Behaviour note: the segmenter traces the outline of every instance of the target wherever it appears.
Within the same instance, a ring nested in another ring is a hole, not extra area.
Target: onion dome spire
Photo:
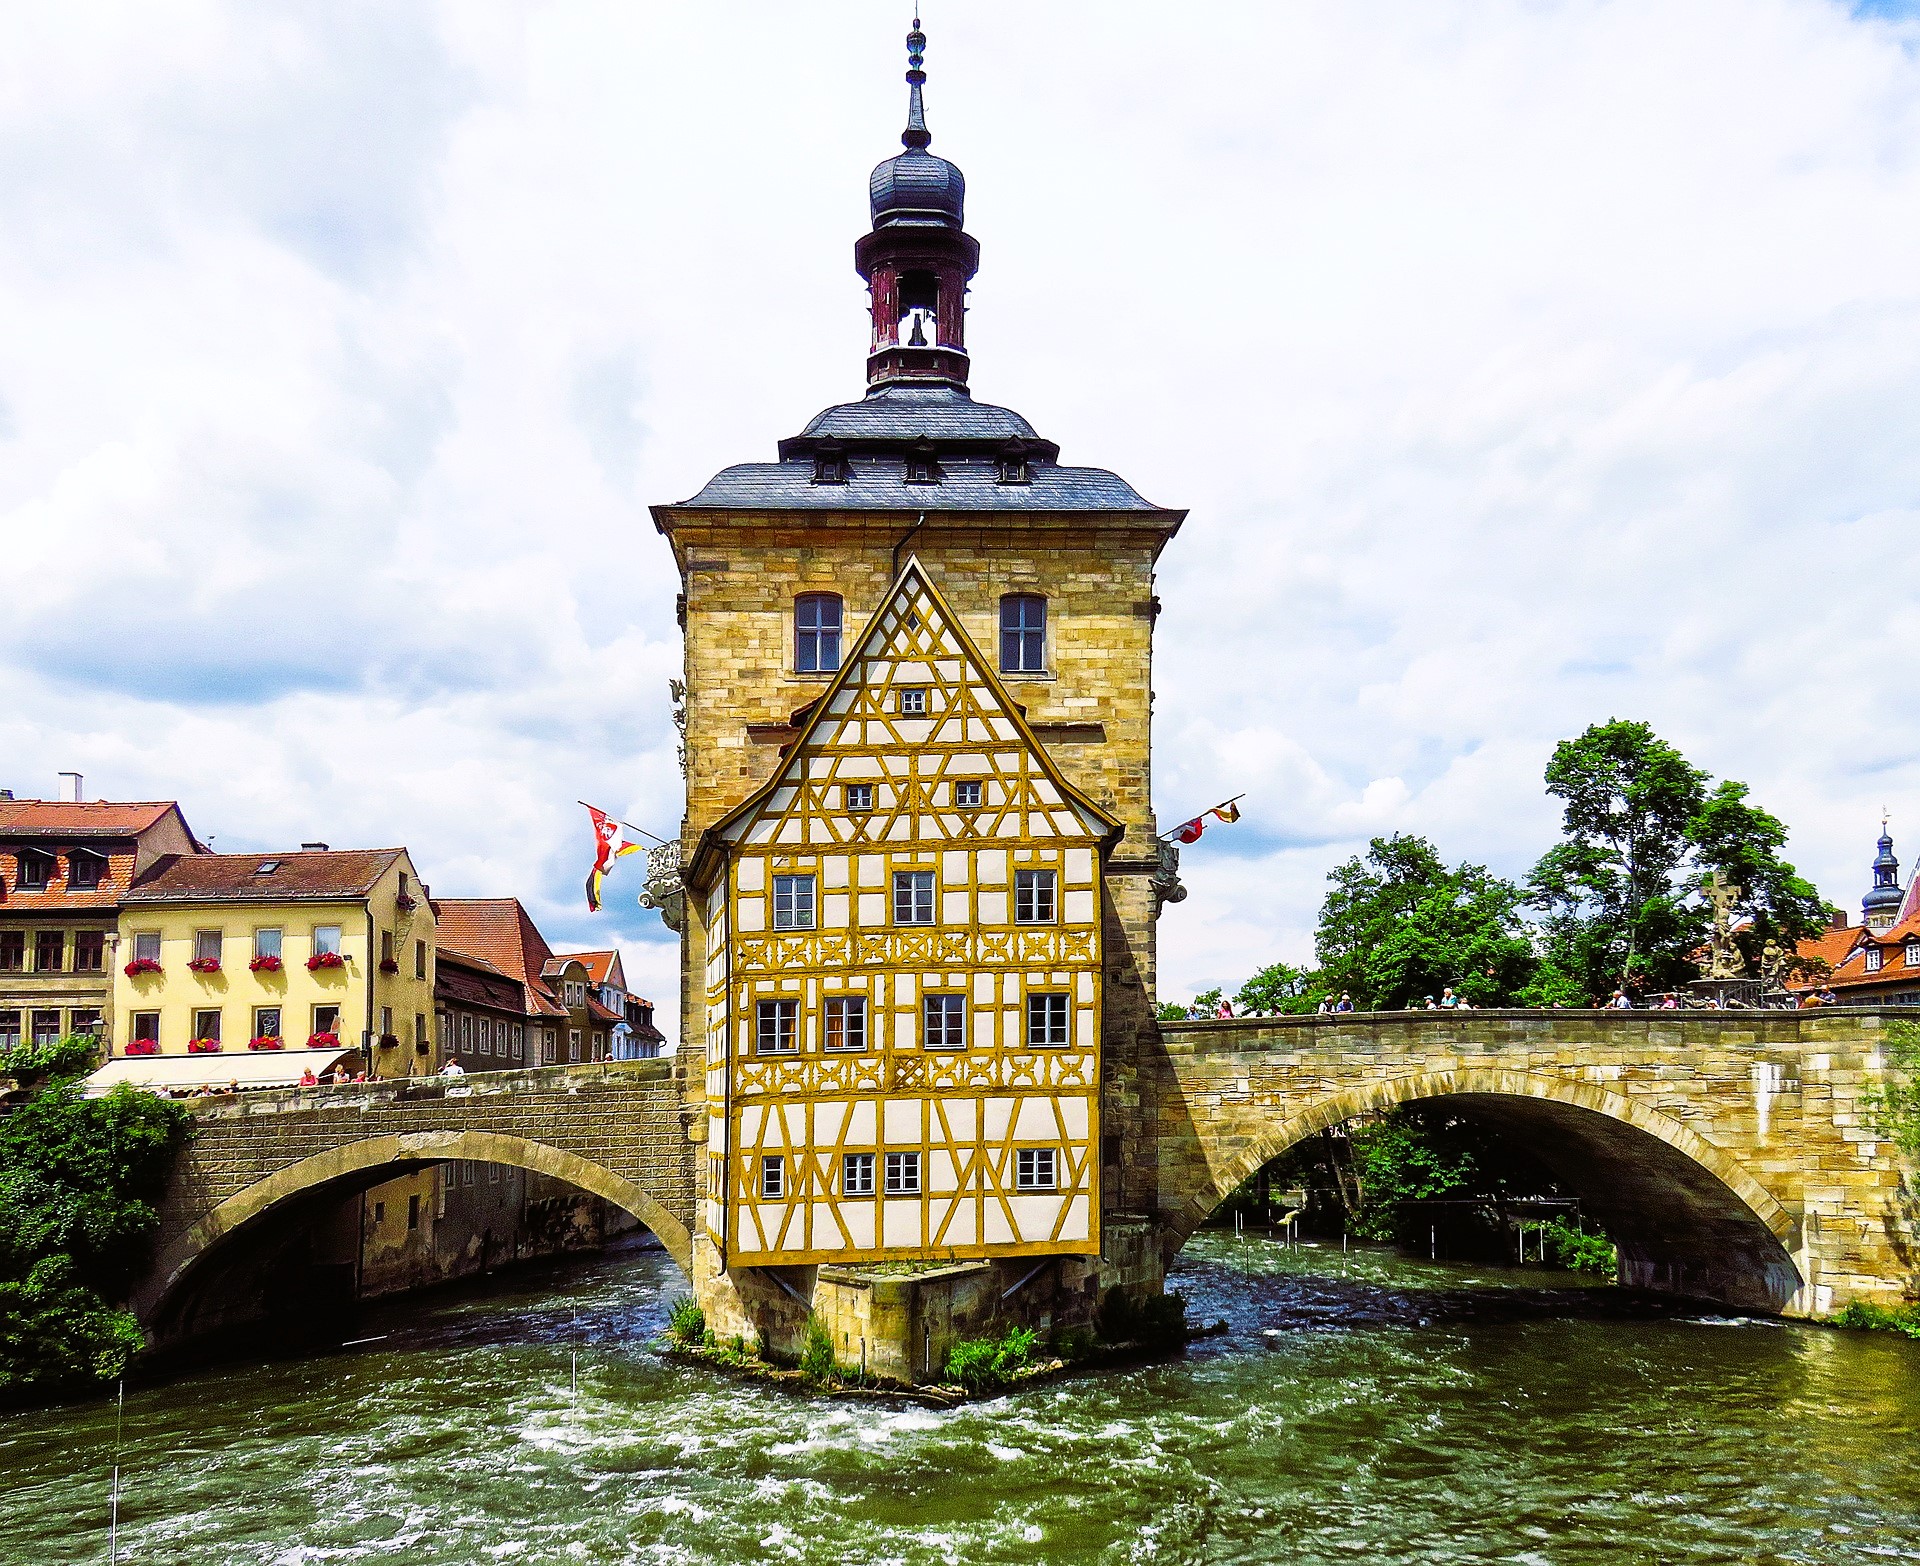
[[[926,78],[924,67],[925,35],[921,30],[921,22],[916,10],[911,30],[906,38],[909,67],[905,77],[910,87],[908,121],[901,138],[903,145],[910,149],[923,150],[929,145],[931,137],[924,120],[923,88]]]

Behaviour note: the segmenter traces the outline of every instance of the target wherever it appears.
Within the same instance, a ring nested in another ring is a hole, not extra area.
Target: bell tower
[[[1157,841],[1149,789],[1155,562],[1186,513],[1152,504],[1112,471],[1061,464],[1060,449],[1017,412],[973,399],[964,310],[980,247],[964,228],[964,176],[931,150],[924,105],[926,39],[917,21],[907,40],[909,101],[902,150],[872,171],[869,229],[854,249],[871,300],[864,395],[818,413],[769,460],[728,466],[685,501],[651,508],[682,577],[685,895],[658,898],[682,937],[681,1074],[703,1175],[694,1282],[711,1324],[790,1350],[811,1311],[833,1316],[846,1269],[906,1259],[1006,1270],[993,1291],[1066,1323],[1088,1309],[1119,1257],[1129,1287],[1152,1286],[1158,1174],[1136,1065],[1160,1045],[1154,1015],[1155,925],[1162,903],[1180,898],[1172,851]],[[913,1376],[937,1336],[893,1345],[893,1374]],[[935,1301],[928,1318],[966,1324]]]

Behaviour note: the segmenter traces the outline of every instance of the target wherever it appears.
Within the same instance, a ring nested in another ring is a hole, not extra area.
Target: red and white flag
[[[596,840],[596,858],[586,882],[586,897],[590,911],[598,911],[601,905],[601,883],[617,858],[642,848],[643,844],[626,839],[621,822],[595,807],[586,805],[590,815]]]

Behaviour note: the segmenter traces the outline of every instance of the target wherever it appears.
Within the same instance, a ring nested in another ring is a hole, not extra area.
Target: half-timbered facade
[[[1100,866],[1120,826],[1064,779],[923,567],[912,560],[833,682],[810,708],[779,770],[714,828],[688,879],[707,930],[705,985],[709,1177],[704,1220],[711,1240],[738,1264],[1097,1251],[1101,967]]]

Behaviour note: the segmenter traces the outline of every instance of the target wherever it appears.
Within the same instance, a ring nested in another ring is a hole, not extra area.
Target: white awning
[[[181,1055],[115,1056],[85,1080],[84,1091],[87,1097],[99,1097],[122,1082],[157,1092],[198,1089],[227,1089],[236,1083],[242,1091],[297,1086],[307,1069],[320,1076],[347,1057],[360,1055],[357,1048],[288,1048],[283,1050]]]

